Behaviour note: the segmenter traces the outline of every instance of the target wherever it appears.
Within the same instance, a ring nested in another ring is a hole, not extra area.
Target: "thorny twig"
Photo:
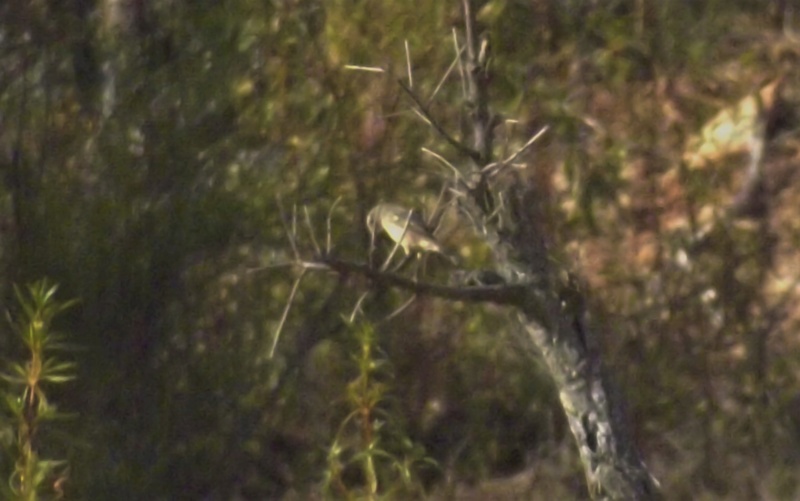
[[[463,154],[478,162],[480,161],[480,154],[476,151],[470,148],[454,138],[433,118],[428,109],[415,93],[402,81],[398,80],[399,85],[410,97],[416,106],[416,109],[436,131],[442,138],[458,151]]]
[[[466,183],[466,182],[458,169],[442,156],[435,152],[427,148],[424,147],[420,150],[430,155],[437,159],[442,165],[448,168],[453,172],[454,176],[459,183]]]
[[[397,316],[407,309],[417,298],[416,294],[410,297],[407,301],[384,318],[383,321],[384,322],[388,321]]]
[[[453,40],[455,51],[457,55],[456,59],[458,63],[459,71],[461,79],[462,89],[462,98],[466,100],[467,94],[467,87],[465,71],[461,55],[462,55],[465,47],[459,47],[459,44],[456,30],[454,27],[452,30]]]
[[[481,169],[481,173],[490,177],[498,174],[506,167],[512,164],[517,158],[540,138],[549,128],[549,126],[545,126],[535,134],[520,148],[506,159],[499,162],[494,162],[487,165]]]
[[[443,76],[438,83],[431,95],[427,100],[425,104],[428,106],[432,103],[441,88],[457,64],[461,68],[461,56],[464,50],[464,47],[459,48],[456,40],[456,56],[451,64],[448,68]]]
[[[349,317],[349,323],[353,323],[357,314],[362,311],[362,306],[363,302],[370,292],[368,291],[361,294],[354,307]]]

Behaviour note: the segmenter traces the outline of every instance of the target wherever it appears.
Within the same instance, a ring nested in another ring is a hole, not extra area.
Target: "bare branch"
[[[248,268],[244,273],[254,273],[270,269],[287,268],[295,266],[298,264],[294,261],[292,262],[286,262],[269,264],[262,266],[252,268]]]
[[[494,121],[489,110],[488,75],[488,54],[489,50],[488,39],[484,38],[479,41],[474,31],[477,24],[473,7],[472,0],[462,0],[465,19],[467,62],[466,74],[467,88],[467,101],[473,109],[472,115],[473,129],[473,143],[472,148],[477,154],[477,158],[472,157],[479,168],[490,162],[492,155]]]
[[[412,292],[416,294],[452,300],[470,302],[486,302],[504,305],[518,305],[523,302],[526,295],[527,284],[472,286],[450,286],[416,281],[397,274],[381,271],[362,263],[357,263],[341,260],[331,257],[326,257],[322,261],[308,264],[309,266],[324,267],[340,274],[357,274],[363,276],[380,285],[394,287]]]
[[[455,139],[448,133],[442,127],[432,116],[426,106],[422,103],[417,95],[406,84],[399,80],[400,86],[409,96],[414,102],[418,110],[442,138],[452,146],[459,152],[471,158],[474,162],[479,162],[481,157],[479,153]]]

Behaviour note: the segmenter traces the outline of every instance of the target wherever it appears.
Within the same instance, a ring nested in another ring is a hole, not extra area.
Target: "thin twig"
[[[416,108],[412,108],[412,112],[418,116],[426,125],[430,125],[431,126],[433,125],[429,118]]]
[[[418,110],[422,114],[441,137],[458,151],[463,154],[468,156],[476,162],[480,161],[480,156],[478,152],[470,148],[454,138],[448,133],[443,128],[433,117],[415,93],[404,83],[400,80],[398,80],[401,87],[409,96],[414,102]]]
[[[427,148],[424,147],[420,150],[430,155],[437,159],[443,166],[447,167],[453,171],[455,177],[458,181],[465,182],[464,179],[459,170],[443,157],[437,153]]]
[[[417,296],[413,294],[408,300],[395,310],[384,318],[380,323],[386,322],[397,316],[409,307],[413,303]]]
[[[435,235],[441,225],[441,223],[443,220],[444,209],[440,209],[442,202],[447,191],[447,183],[443,183],[442,188],[438,196],[432,212],[430,217],[426,224],[430,227],[431,223],[435,222],[435,225],[432,231],[434,235]]]
[[[309,214],[308,207],[304,205],[303,207],[304,215],[304,221],[306,225],[313,246],[317,255],[322,255],[321,248],[316,239]]]
[[[505,119],[504,123],[506,127],[505,141],[504,141],[502,154],[500,156],[504,158],[509,150],[510,141],[513,136],[514,126],[520,122],[516,119]]]
[[[471,0],[462,0],[462,4],[465,20],[465,31],[466,38],[467,56],[471,62],[476,61],[475,47],[476,49],[476,41],[474,36],[475,16],[472,9]]]
[[[256,267],[246,269],[244,273],[254,273],[270,269],[284,268],[296,266],[296,261],[294,262],[290,262],[274,263]]]
[[[385,73],[385,69],[378,67],[373,67],[353,65],[344,65],[344,69],[350,70],[370,72],[377,73]]]
[[[327,224],[326,245],[326,255],[329,255],[331,253],[332,245],[331,241],[332,227],[331,220],[332,222],[332,215],[335,208],[341,201],[342,197],[340,195],[330,207],[326,223]]]
[[[298,232],[297,229],[297,205],[296,203],[292,205],[292,210],[291,229],[293,237],[293,238],[297,239]]]
[[[497,304],[516,305],[525,297],[524,291],[531,285],[523,282],[513,284],[470,286],[454,286],[423,282],[419,282],[399,274],[380,271],[366,264],[345,261],[329,257],[317,262],[303,263],[303,266],[310,269],[325,268],[340,274],[357,274],[383,286],[392,287],[408,291],[420,296],[425,295],[458,301],[475,302],[489,302]]]
[[[460,190],[454,187],[450,186],[449,188],[448,186],[448,191],[455,195],[456,198],[463,198],[467,196],[467,193]]]
[[[296,260],[300,261],[300,254],[297,248],[295,240],[287,222],[286,221],[286,215],[281,202],[280,195],[276,195],[276,200],[282,224],[286,232],[291,247]]]
[[[539,139],[549,128],[549,126],[545,126],[531,137],[526,143],[510,156],[500,162],[494,162],[482,168],[480,173],[484,174],[493,175],[498,173],[505,167],[513,163],[519,156]]]
[[[489,107],[488,85],[489,81],[488,68],[488,39],[484,38],[479,41],[475,31],[476,21],[473,0],[462,0],[465,22],[467,69],[467,95],[466,100],[471,106],[471,114],[473,125],[472,149],[476,152],[477,157],[471,157],[479,169],[491,162],[492,156],[493,130],[494,122]],[[482,199],[486,193],[479,193],[475,195]],[[482,188],[479,192],[486,192]]]
[[[369,295],[369,291],[368,291],[361,294],[361,295],[357,301],[349,318],[349,323],[353,323],[358,312],[362,311],[361,307],[365,298]]]
[[[427,100],[425,104],[428,106],[432,103],[439,91],[455,67],[456,65],[460,65],[461,59],[461,55],[463,52],[463,47],[459,49],[456,45],[456,56],[435,88],[431,95]]]
[[[407,69],[409,84],[409,88],[413,88],[413,76],[411,64],[410,50],[407,38],[404,42],[406,58],[407,65]]]
[[[462,89],[462,98],[466,101],[467,93],[467,88],[465,71],[462,58],[464,47],[459,47],[459,44],[456,29],[453,27],[452,32],[454,45],[457,56],[457,60],[461,79]]]
[[[305,273],[308,268],[304,267],[300,270],[300,274],[295,281],[291,291],[278,326],[276,330],[270,350],[268,358],[272,360],[281,333],[284,326],[293,302],[301,281]]]

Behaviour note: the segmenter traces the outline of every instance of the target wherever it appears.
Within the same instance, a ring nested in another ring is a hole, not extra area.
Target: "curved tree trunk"
[[[509,285],[525,285],[516,303],[522,328],[542,356],[557,388],[570,428],[578,446],[592,499],[645,500],[659,498],[657,482],[649,473],[633,443],[621,396],[612,386],[603,368],[596,333],[589,328],[583,294],[576,282],[552,257],[547,244],[544,199],[532,180],[517,176],[511,187],[504,190],[492,186],[492,173],[504,168],[501,162],[492,168],[493,130],[497,121],[489,111],[488,80],[488,40],[478,40],[475,29],[474,1],[463,0],[467,38],[468,100],[473,110],[473,159],[475,170],[462,187],[468,195],[461,199],[461,207],[480,228],[493,250],[498,270]]]

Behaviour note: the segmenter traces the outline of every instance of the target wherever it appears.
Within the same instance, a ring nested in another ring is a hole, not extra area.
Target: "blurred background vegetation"
[[[57,479],[66,499],[298,499],[382,495],[391,498],[518,499],[586,499],[580,464],[551,383],[515,333],[515,318],[503,309],[421,298],[391,320],[382,320],[409,297],[401,291],[374,290],[356,321],[348,319],[367,283],[352,278],[310,273],[300,286],[274,357],[268,357],[274,334],[296,276],[290,268],[265,267],[292,258],[279,208],[304,210],[321,236],[330,207],[335,255],[365,262],[370,244],[363,217],[379,199],[431,209],[448,174],[420,150],[424,146],[463,163],[411,110],[396,80],[407,77],[405,43],[412,60],[415,92],[430,97],[454,57],[453,31],[462,29],[459,2],[356,2],[341,0],[119,0],[31,0],[0,3],[0,293],[10,310],[16,285],[48,277],[63,298],[81,300],[56,321],[76,349],[61,357],[77,363],[77,380],[47,391],[62,410],[79,414],[40,446],[70,465]],[[799,48],[787,1],[722,0],[500,0],[480,2],[479,21],[493,42],[492,99],[506,121],[498,127],[498,155],[505,156],[545,124],[552,128],[525,159],[530,177],[550,197],[552,238],[564,259],[584,277],[610,369],[625,394],[639,446],[668,499],[794,499],[800,495],[800,345],[798,341],[800,264],[800,194],[794,174],[800,148],[793,121]],[[783,114],[765,147],[766,200],[756,218],[731,218],[724,210],[739,191],[747,161],[735,156],[690,170],[682,162],[685,146],[709,118],[778,77],[786,79],[780,100],[766,111]],[[449,216],[441,238],[468,269],[491,268],[489,253],[467,223]],[[457,70],[431,101],[432,112],[455,134],[464,133],[467,115]],[[21,360],[12,327],[5,326],[0,346],[7,359]],[[433,262],[428,276],[446,280],[449,265]],[[384,73],[347,70],[344,65],[380,67]],[[3,421],[0,437],[7,444],[12,424]],[[13,459],[0,462],[9,473]]]

